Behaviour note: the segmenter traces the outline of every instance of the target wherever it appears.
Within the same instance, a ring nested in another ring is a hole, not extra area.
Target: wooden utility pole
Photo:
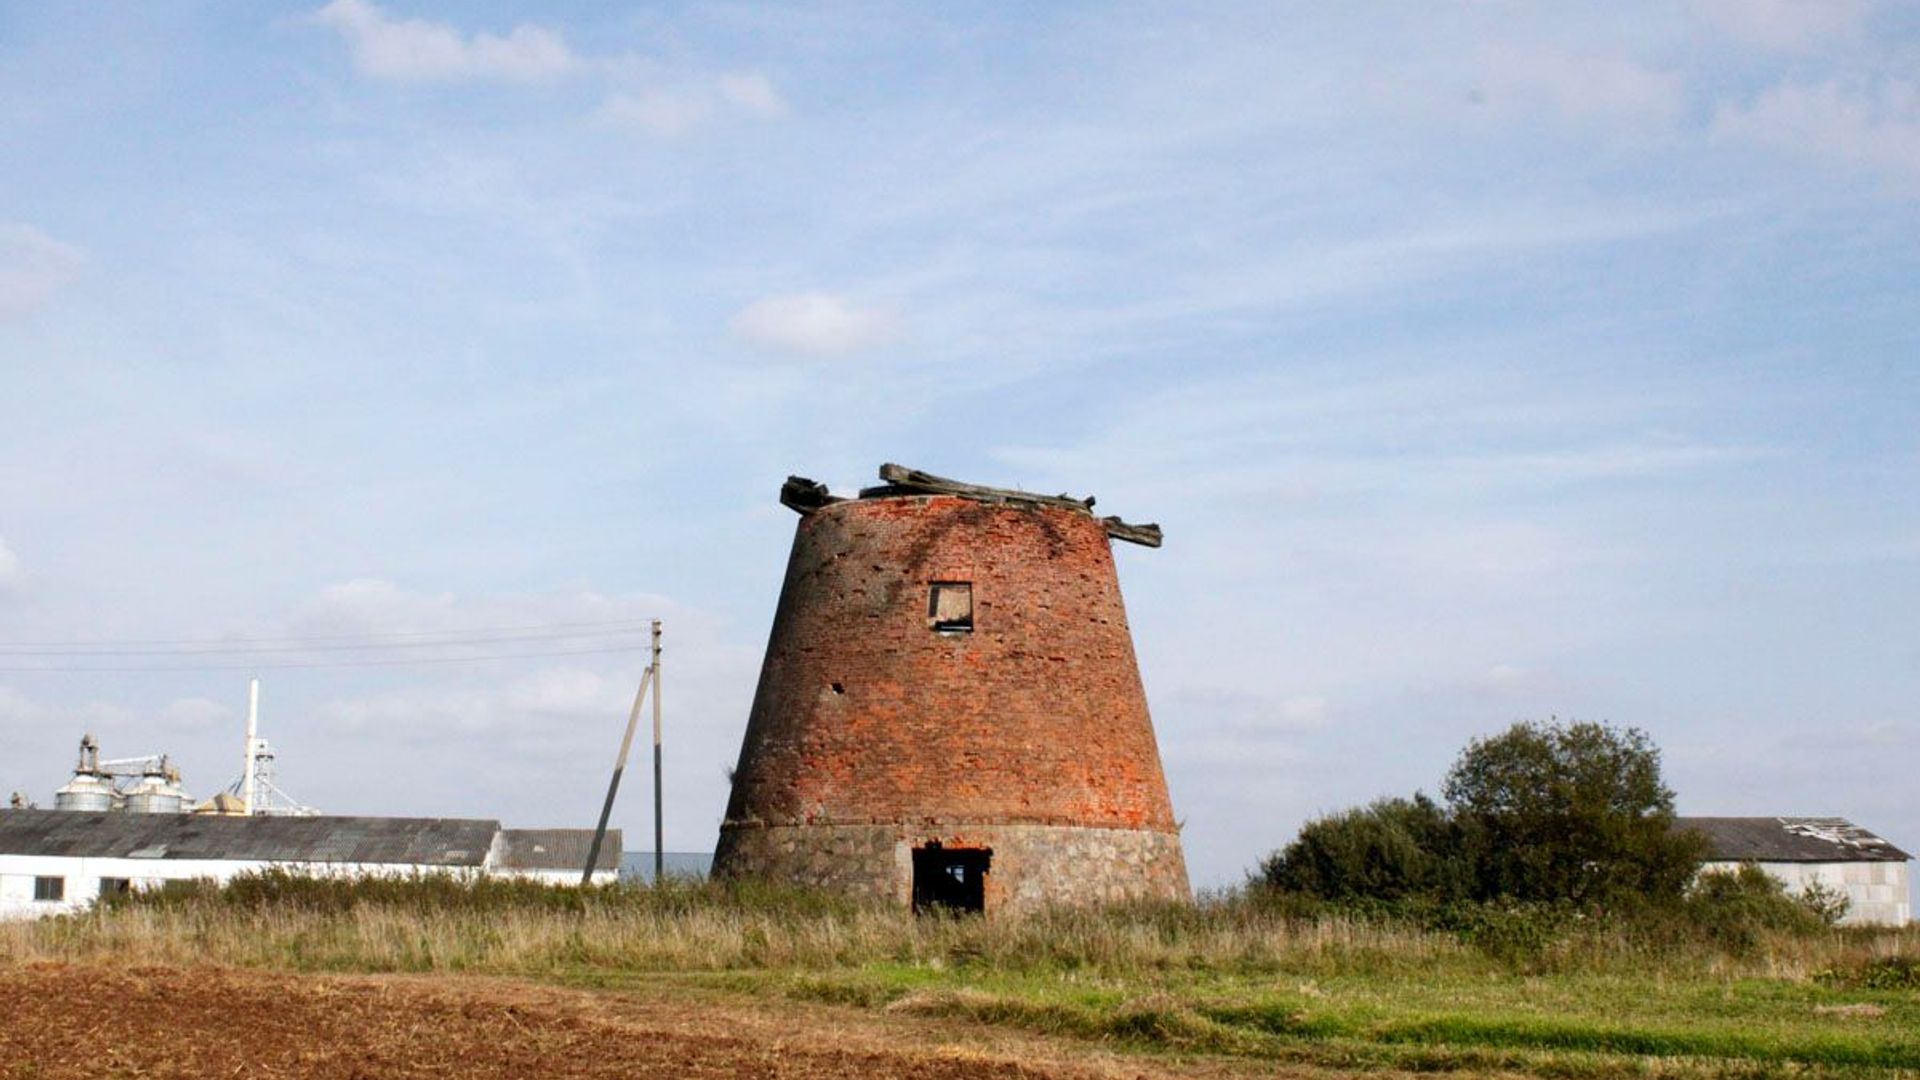
[[[657,888],[664,879],[663,810],[662,708],[661,697],[661,622],[656,618],[652,623],[652,657],[650,669],[653,675],[652,688],[653,754],[654,778],[654,817],[655,871],[653,881]]]
[[[643,706],[651,689],[653,710],[655,803],[655,883],[660,880],[663,862],[660,850],[662,798],[660,793],[661,769],[661,706],[659,692],[661,621],[655,618],[651,624],[651,660],[644,673],[633,703],[581,880],[583,886],[591,883],[611,814]]]

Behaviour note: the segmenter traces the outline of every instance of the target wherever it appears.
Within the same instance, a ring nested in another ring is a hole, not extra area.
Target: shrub
[[[1876,958],[1821,972],[1820,981],[1833,985],[1851,989],[1920,991],[1920,958],[1908,954]]]
[[[210,879],[164,881],[157,887],[101,897],[102,906],[112,909],[283,911],[323,914],[346,913],[364,909],[420,914],[529,912],[575,913],[626,910],[674,915],[703,910],[726,910],[794,917],[847,917],[863,907],[856,901],[830,893],[758,882],[733,883],[671,877],[656,885],[625,882],[586,885],[446,872],[381,876],[315,875],[269,867],[238,874],[223,884]]]
[[[1803,889],[1797,897],[1798,902],[1818,915],[1827,926],[1837,925],[1851,908],[1851,899],[1843,890],[1835,889],[1815,881]]]
[[[1390,904],[1448,905],[1467,899],[1504,904],[1565,904],[1589,910],[1637,909],[1677,903],[1707,850],[1705,837],[1675,827],[1672,792],[1661,779],[1658,751],[1643,732],[1600,724],[1519,723],[1499,735],[1473,741],[1462,751],[1444,780],[1445,809],[1420,793],[1409,799],[1388,799],[1310,822],[1286,848],[1262,861],[1254,879],[1274,890],[1345,904],[1363,901]]]
[[[1368,806],[1312,820],[1285,849],[1263,861],[1256,880],[1272,889],[1333,901],[1375,900],[1395,902],[1419,899],[1443,904],[1464,898],[1468,882],[1457,828],[1444,811],[1422,793],[1410,799],[1382,799]]]
[[[1750,948],[1770,933],[1809,934],[1826,929],[1831,924],[1820,897],[1812,903],[1787,893],[1782,882],[1756,865],[1747,862],[1735,870],[1711,870],[1700,873],[1684,897],[1680,909],[1694,931],[1734,950]]]
[[[1434,913],[1433,928],[1452,932],[1463,942],[1490,956],[1510,964],[1534,960],[1553,947],[1564,942],[1578,924],[1577,914],[1564,905],[1525,902],[1507,903],[1470,902],[1450,906]]]

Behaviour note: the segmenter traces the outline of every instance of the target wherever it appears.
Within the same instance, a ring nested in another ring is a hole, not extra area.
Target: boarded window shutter
[[[934,583],[931,589],[929,613],[935,629],[946,630],[972,630],[973,610],[970,583],[947,583]]]

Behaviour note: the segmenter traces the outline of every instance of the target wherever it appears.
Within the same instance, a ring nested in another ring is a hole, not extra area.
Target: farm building
[[[0,920],[82,910],[104,891],[150,887],[169,880],[204,879],[226,881],[242,873],[271,867],[318,875],[486,874],[573,883],[581,880],[592,830],[509,830],[494,820],[325,816],[228,816],[205,814],[15,809],[0,811]],[[596,862],[595,882],[614,881],[620,864],[621,834],[611,829]]]
[[[772,878],[923,907],[993,910],[1143,897],[1181,899],[1189,895],[1182,851],[1117,580],[1111,539],[1159,547],[1160,529],[1093,515],[1093,501],[966,485],[891,465],[880,468],[883,484],[843,499],[808,479],[789,478],[780,499],[800,516],[715,856],[715,876]]]
[[[1794,893],[1815,885],[1845,894],[1850,904],[1842,923],[1852,925],[1907,925],[1912,915],[1907,853],[1869,831],[1841,818],[1784,817],[1681,817],[1676,824],[1704,834],[1711,845],[1705,870],[1732,869],[1751,862],[1779,879]]]

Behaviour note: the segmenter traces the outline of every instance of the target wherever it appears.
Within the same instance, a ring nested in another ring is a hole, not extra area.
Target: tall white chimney
[[[244,814],[251,816],[254,812],[259,691],[259,681],[257,677],[250,680],[249,697],[243,775],[240,792]]]

